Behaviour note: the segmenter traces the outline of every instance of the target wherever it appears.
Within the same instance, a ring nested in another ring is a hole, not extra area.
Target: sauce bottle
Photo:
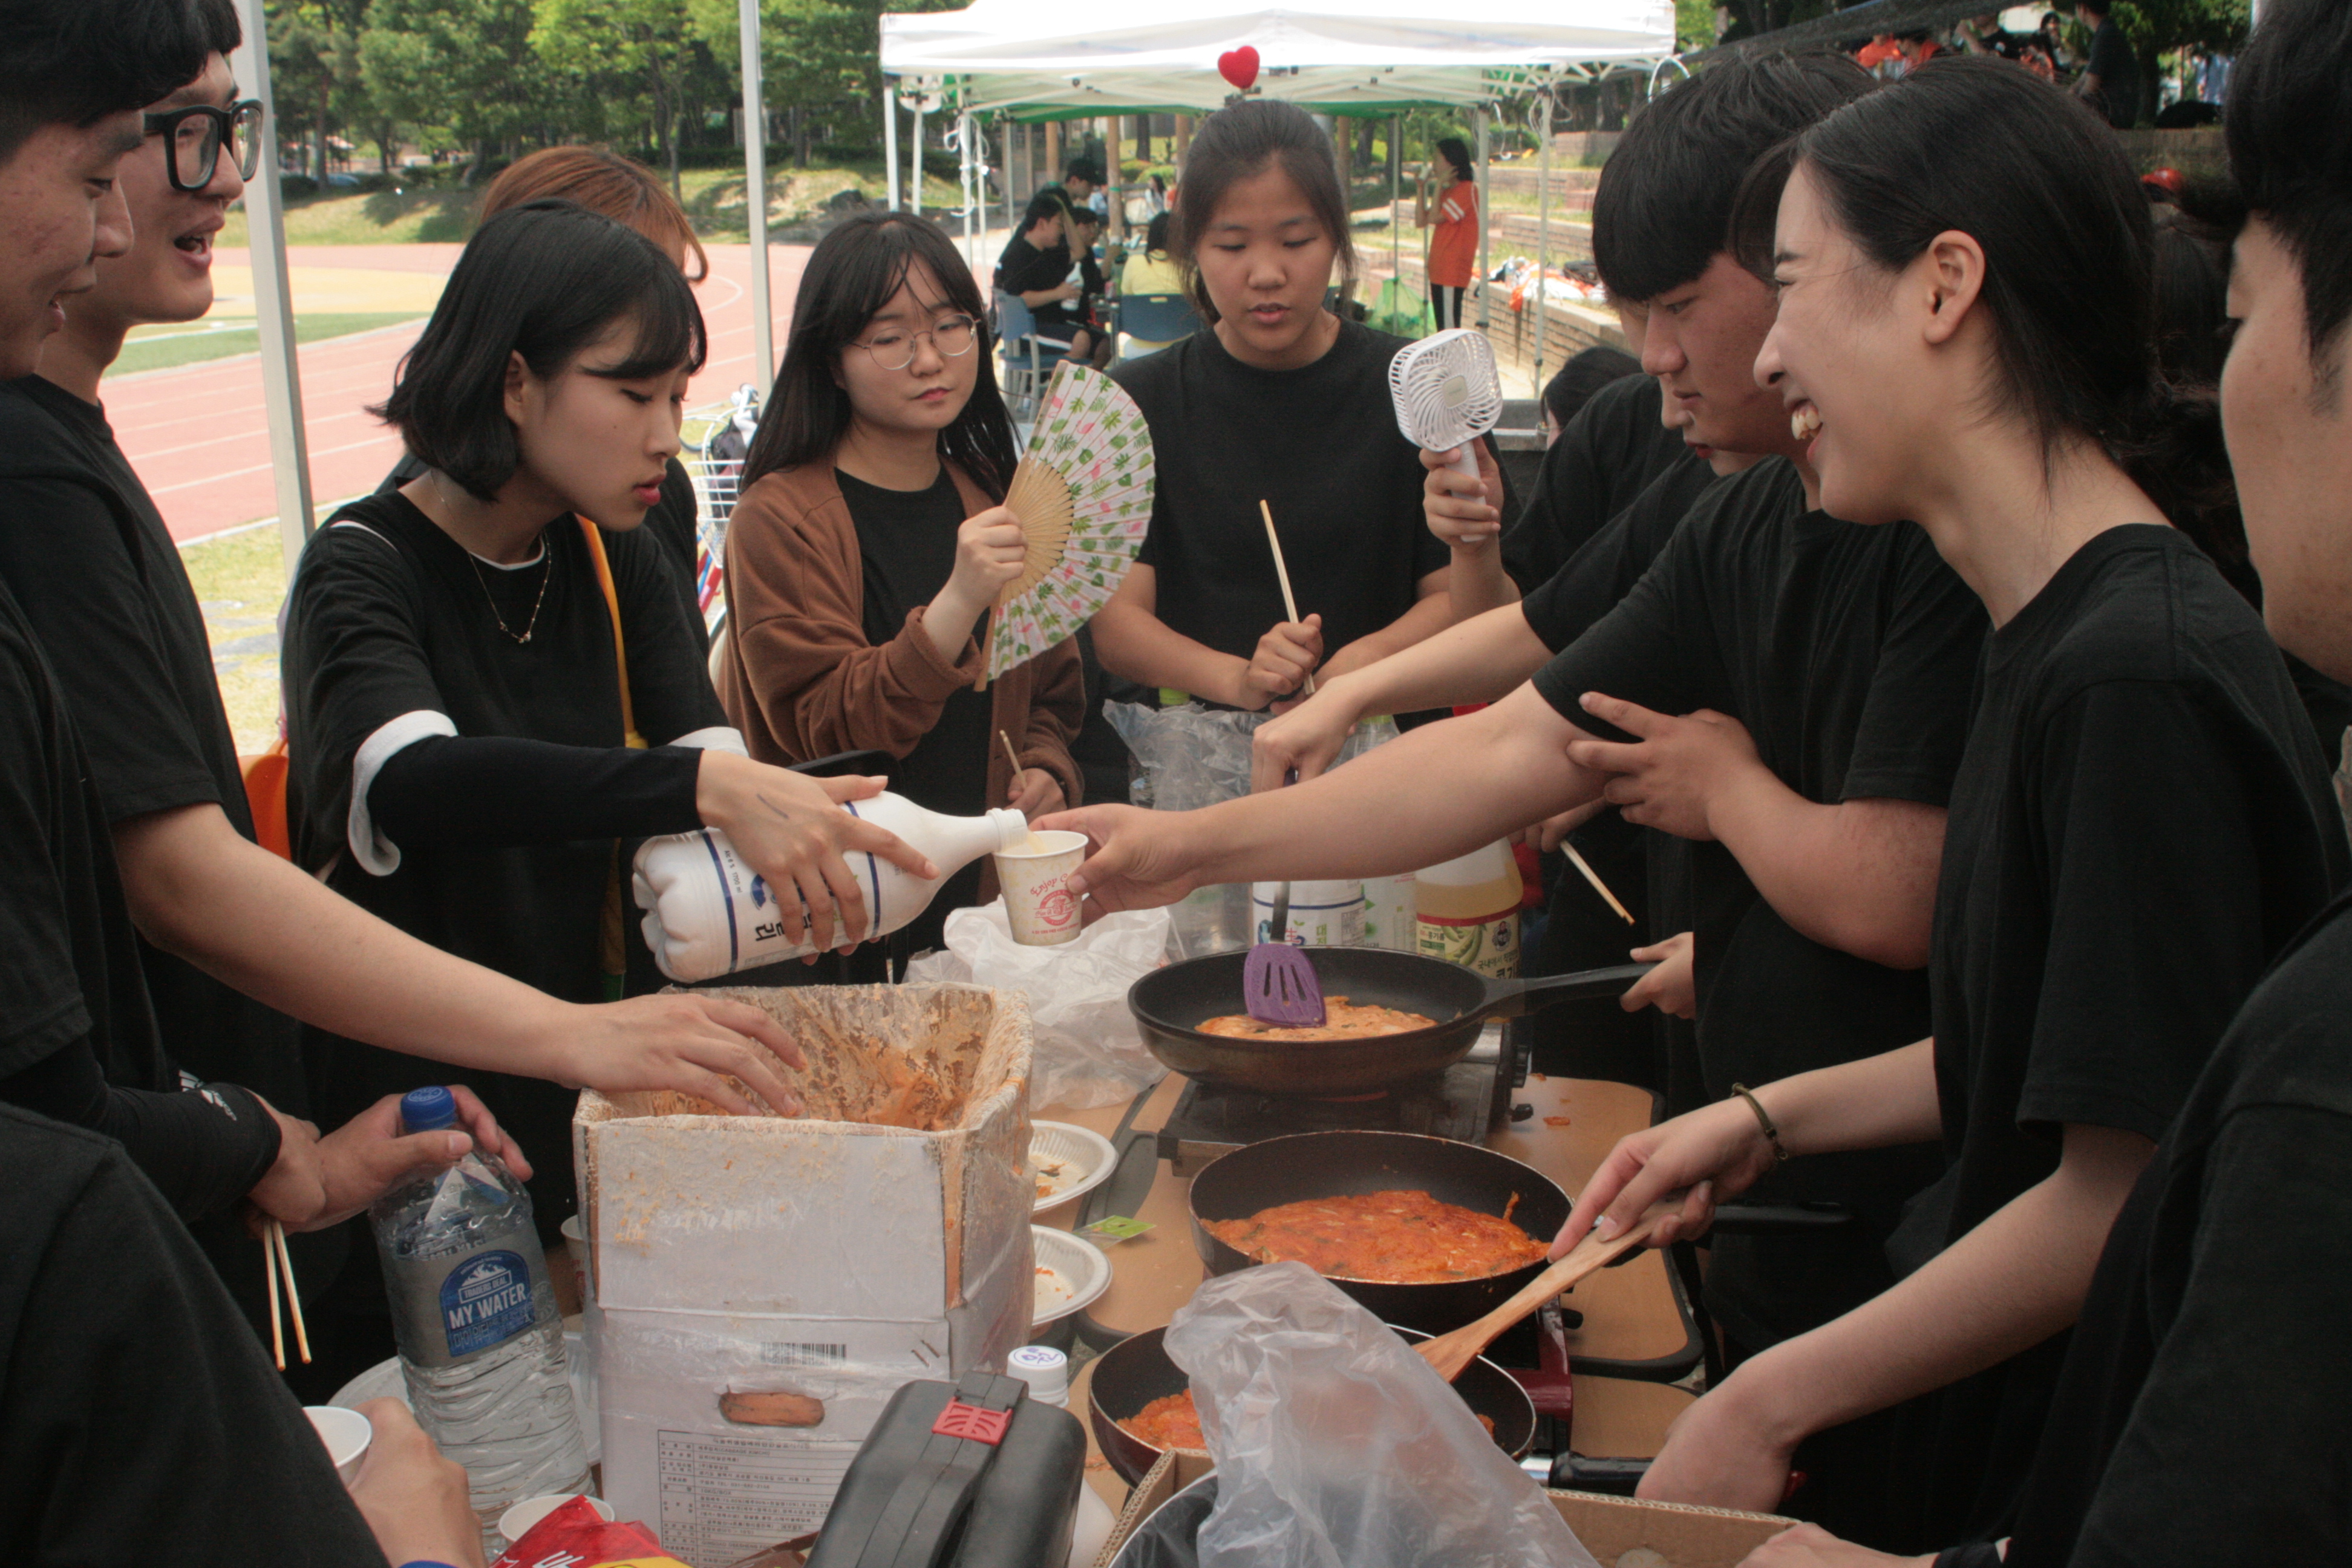
[[[1508,843],[1500,841],[1415,874],[1413,880],[1418,952],[1458,963],[1492,978],[1511,978],[1519,973],[1519,912],[1524,887]]]

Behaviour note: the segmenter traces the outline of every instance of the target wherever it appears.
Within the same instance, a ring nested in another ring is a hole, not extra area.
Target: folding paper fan
[[[1024,571],[1000,595],[991,620],[982,683],[1070,638],[1112,596],[1138,553],[1150,517],[1154,483],[1154,455],[1144,417],[1130,398],[1105,374],[1065,362],[1049,385],[1029,445],[1013,475],[1004,503],[1021,520],[1028,548]]]

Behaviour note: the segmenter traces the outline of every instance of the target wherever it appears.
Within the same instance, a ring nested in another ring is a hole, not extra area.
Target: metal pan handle
[[[1487,981],[1486,999],[1466,1015],[1471,1017],[1517,1016],[1557,1002],[1601,996],[1615,996],[1651,971],[1654,964],[1634,963],[1526,980]]]

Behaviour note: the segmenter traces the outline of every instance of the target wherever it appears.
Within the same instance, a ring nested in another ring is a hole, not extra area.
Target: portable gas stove
[[[1439,1074],[1401,1082],[1376,1095],[1336,1100],[1276,1095],[1193,1082],[1188,1085],[1157,1136],[1158,1153],[1178,1176],[1190,1177],[1213,1160],[1244,1145],[1286,1134],[1332,1131],[1395,1131],[1482,1143],[1492,1129],[1528,1112],[1512,1107],[1510,1092],[1525,1083],[1530,1047],[1517,1021],[1487,1024],[1469,1055]]]

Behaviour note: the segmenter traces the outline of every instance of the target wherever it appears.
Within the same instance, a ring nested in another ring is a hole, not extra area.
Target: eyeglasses
[[[143,128],[145,134],[164,136],[168,147],[167,175],[173,190],[192,194],[203,191],[215,179],[220,150],[226,141],[241,180],[252,179],[260,153],[263,103],[251,98],[226,109],[210,105],[195,105],[144,115]]]
[[[940,355],[957,358],[971,351],[978,338],[979,324],[972,317],[958,314],[939,319],[929,331],[910,333],[894,327],[883,329],[868,341],[854,345],[864,348],[880,369],[893,371],[903,369],[913,361],[916,339],[929,336]]]

